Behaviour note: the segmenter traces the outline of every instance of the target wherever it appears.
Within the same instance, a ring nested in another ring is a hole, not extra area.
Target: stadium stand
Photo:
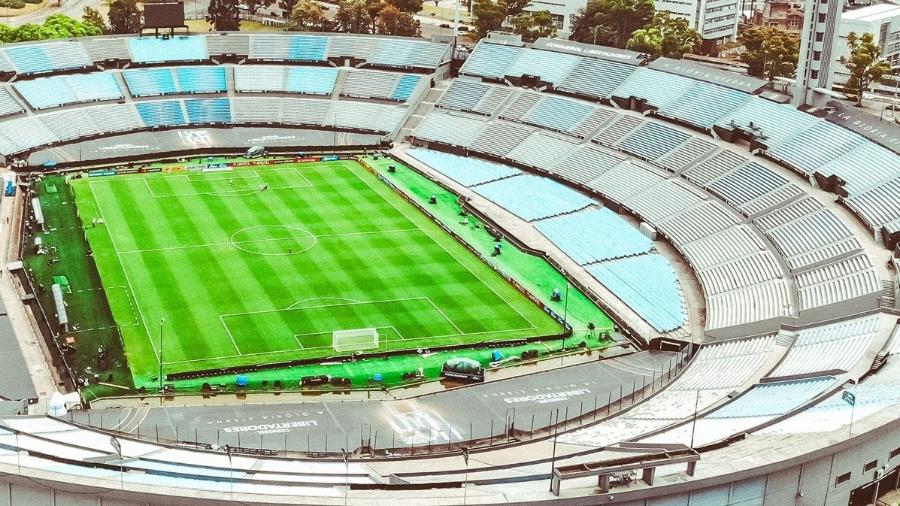
[[[625,81],[635,70],[634,66],[593,58],[582,58],[568,76],[560,82],[556,89],[562,91],[590,97],[608,100],[611,96],[613,91]]]
[[[530,109],[522,118],[523,122],[562,132],[569,132],[586,119],[592,112],[593,108],[588,104],[560,97],[546,96]]]
[[[716,121],[716,125],[729,130],[737,128],[752,134],[758,142],[770,147],[778,145],[810,127],[817,121],[815,117],[788,106],[770,101],[760,97],[752,97],[739,107]]]
[[[476,107],[489,92],[494,88],[480,82],[463,79],[455,79],[450,85],[437,102],[436,105],[443,108],[474,112]],[[493,111],[485,114],[491,115]]]
[[[134,105],[142,120],[147,126],[156,127],[178,125],[183,125],[187,123],[181,101],[173,100],[169,101],[141,102]]]
[[[667,259],[658,254],[647,254],[606,261],[588,266],[588,271],[599,281],[658,331],[665,332],[677,329],[684,325],[687,321],[684,297],[676,275]]]
[[[626,222],[615,213],[606,208],[602,208],[550,218],[537,223],[538,230],[570,257],[578,263],[584,265],[601,261],[633,256],[649,252],[652,247],[652,241]],[[610,241],[609,237],[615,237],[616,241]]]
[[[695,82],[687,91],[676,100],[659,109],[656,113],[703,129],[711,129],[719,119],[735,110],[749,100],[750,96],[742,92],[703,82]]]
[[[676,101],[694,85],[694,81],[688,78],[651,69],[641,67],[636,69],[625,81],[612,92],[612,96],[624,99],[629,99],[633,98],[643,100],[650,106],[658,108],[663,108]]]
[[[470,147],[480,135],[487,125],[477,118],[436,111],[430,114],[419,124],[414,133],[415,137],[424,140],[438,142],[452,146],[465,147]]]
[[[845,200],[848,207],[861,217],[871,229],[878,231],[887,224],[900,218],[900,209],[896,204],[900,199],[900,176],[887,181],[858,195],[852,195]]]
[[[278,92],[320,95],[331,95],[340,71],[336,68],[326,67],[290,67],[266,65],[234,66],[235,92]]]
[[[864,143],[839,158],[829,161],[822,166],[816,171],[826,176],[836,175],[844,181],[843,187],[849,194],[854,195],[861,193],[886,181],[900,176],[900,164],[897,159],[898,155],[879,145],[872,143]]]
[[[70,41],[62,41],[60,42],[46,42],[38,44],[32,44],[10,45],[0,49],[16,72],[20,74],[34,74],[88,68],[92,66],[93,62],[80,42]]]
[[[519,175],[479,185],[472,187],[476,192],[523,219],[527,221],[533,221],[576,211],[595,204],[592,200],[568,187],[549,179],[531,175]]]
[[[292,35],[287,37],[271,34],[254,34],[250,40],[249,57],[254,60],[271,61],[301,61],[314,62],[326,60],[326,50],[329,39],[323,36],[303,35]]]
[[[223,93],[227,91],[226,71],[224,67],[212,67],[190,66],[188,67],[137,69],[124,71],[123,76],[132,96],[136,97],[170,95],[174,94]]]
[[[758,379],[763,374],[761,370],[770,353],[775,353],[774,337],[770,335],[746,340],[728,341],[720,344],[704,346],[681,375],[664,390],[617,417],[558,435],[560,442],[597,447],[635,439],[644,434],[671,426],[721,402],[735,389]]]
[[[156,63],[178,61],[204,61],[209,60],[206,44],[206,37],[198,36],[178,36],[167,39],[146,37],[148,38],[129,38],[128,43],[132,61],[136,63]]]
[[[210,56],[232,55],[249,56],[250,48],[250,35],[235,33],[223,33],[219,34],[211,34],[206,36],[208,52]]]
[[[534,132],[508,153],[507,158],[520,163],[526,166],[540,169],[551,166],[557,161],[564,158],[575,149],[576,143],[570,139],[564,138],[541,132]]]
[[[851,151],[865,142],[863,138],[837,125],[824,121],[818,121],[807,129],[800,132],[786,141],[768,150],[767,155],[809,176],[826,163],[832,160],[837,159]]]
[[[510,177],[521,174],[519,170],[511,167],[481,160],[477,158],[466,157],[437,151],[419,148],[414,148],[407,151],[409,155],[460,184],[468,187]]]
[[[185,99],[184,103],[189,123],[194,124],[226,124],[232,122],[230,102],[227,98],[215,98],[213,99]]]
[[[123,72],[123,76],[132,96],[136,97],[169,95],[178,93],[178,88],[171,68],[152,68],[150,69],[143,69],[127,70]]]
[[[686,168],[692,166],[698,161],[705,158],[715,152],[717,148],[715,144],[707,140],[697,137],[693,137],[671,152],[657,160],[656,163],[666,169],[677,174],[681,173]]]
[[[389,67],[427,69],[435,69],[449,58],[449,45],[442,43],[432,43],[414,39],[384,38],[374,38],[374,52],[368,59],[369,64]]]
[[[0,87],[0,118],[15,115],[24,112],[24,108],[19,103],[12,95],[6,87]]]
[[[733,435],[751,431],[801,408],[836,386],[835,378],[828,376],[803,380],[758,384],[738,398],[693,422],[642,440],[647,443],[674,442],[685,444],[705,445],[723,440]]]
[[[561,82],[576,66],[580,57],[569,54],[530,48],[520,51],[519,56],[507,70],[506,75],[512,77],[520,77],[526,75],[539,77],[541,81],[556,84]]]
[[[500,122],[489,123],[482,133],[471,143],[471,148],[476,151],[489,154],[506,159],[507,155],[535,131],[532,128],[523,126]]]
[[[90,58],[95,63],[101,63],[112,60],[125,61],[130,60],[131,57],[126,39],[122,38],[92,37],[81,38],[80,41]]]
[[[581,184],[585,184],[626,160],[625,156],[605,150],[599,147],[590,145],[581,145],[549,170],[567,180]]]
[[[492,79],[501,79],[505,77],[509,69],[518,58],[523,50],[519,47],[502,45],[485,40],[480,42],[474,51],[468,57],[459,71],[460,75],[467,75]]]
[[[417,75],[367,70],[363,69],[355,69],[348,72],[339,93],[343,96],[382,99],[405,102],[419,84],[421,77]]]
[[[174,69],[180,92],[188,94],[205,93],[222,93],[227,92],[227,87],[226,72],[224,67],[177,67]]]
[[[639,127],[631,131],[629,135],[615,143],[616,147],[637,157],[650,161],[654,161],[672,152],[688,140],[691,135],[664,125],[653,122],[646,122]]]
[[[797,332],[792,345],[787,354],[771,373],[770,378],[834,371],[850,371],[866,352],[878,330],[879,317],[875,315],[803,329]]]

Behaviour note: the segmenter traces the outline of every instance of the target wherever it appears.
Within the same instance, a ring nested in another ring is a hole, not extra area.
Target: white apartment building
[[[736,36],[740,16],[738,0],[655,0],[655,7],[657,11],[668,11],[687,20],[692,28],[699,32],[704,41],[704,46],[707,48],[723,42],[734,40]]]
[[[884,3],[847,11],[842,14],[839,31],[839,36],[835,44],[833,55],[834,62],[829,78],[829,87],[845,84],[849,77],[846,67],[839,63],[841,57],[849,57],[850,52],[847,43],[848,34],[853,32],[859,35],[870,33],[874,34],[875,42],[882,48],[882,57],[891,63],[894,68],[900,66],[900,5]]]
[[[806,0],[804,18],[802,27],[800,52],[796,80],[795,101],[798,105],[802,103],[812,103],[814,90],[819,89],[829,89],[829,82],[834,60],[834,51],[839,43],[837,35],[843,6],[843,0]]]

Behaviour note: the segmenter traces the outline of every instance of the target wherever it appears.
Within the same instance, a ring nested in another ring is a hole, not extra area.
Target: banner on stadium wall
[[[113,169],[99,169],[95,170],[88,171],[88,177],[112,176],[116,175],[117,171]]]
[[[593,57],[633,65],[640,65],[645,59],[645,55],[638,52],[607,47],[593,45],[577,42],[548,38],[539,38],[532,44],[532,48]]]
[[[140,171],[139,170],[138,168],[121,167],[123,168],[117,168],[116,170],[117,174],[121,175],[130,174],[136,174]]]
[[[158,173],[162,171],[162,167],[142,167],[139,172],[144,173]]]
[[[825,105],[834,108],[834,112],[826,116],[826,120],[852,131],[900,155],[900,125],[886,121],[880,121],[878,117],[859,112],[836,101],[830,101]]]
[[[648,68],[686,77],[696,80],[710,83],[748,93],[754,93],[768,85],[767,81],[753,77],[722,70],[689,61],[661,57],[650,63]]]

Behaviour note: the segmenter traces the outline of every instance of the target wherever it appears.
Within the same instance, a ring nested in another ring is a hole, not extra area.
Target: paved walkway
[[[20,345],[31,378],[40,399],[38,404],[29,408],[31,413],[45,413],[49,396],[56,391],[57,379],[53,377],[54,372],[46,359],[48,351],[43,340],[34,332],[37,325],[31,312],[21,301],[22,288],[6,268],[10,259],[16,259],[16,244],[12,239],[18,232],[14,226],[22,220],[19,215],[23,208],[22,202],[25,197],[22,191],[18,191],[15,199],[4,196],[0,202],[0,252],[0,295]]]

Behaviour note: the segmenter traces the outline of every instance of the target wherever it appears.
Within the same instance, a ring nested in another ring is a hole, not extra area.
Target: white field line
[[[158,362],[161,362],[159,353],[150,335],[149,328],[147,321],[137,300],[133,286],[126,270],[114,238],[108,227],[109,222],[106,219],[103,213],[100,201],[93,192],[92,182],[88,179],[88,187],[97,206],[97,210],[104,223],[104,226],[116,253],[117,259],[124,275],[135,306],[137,306],[138,313],[143,324],[147,338],[150,343]]]

